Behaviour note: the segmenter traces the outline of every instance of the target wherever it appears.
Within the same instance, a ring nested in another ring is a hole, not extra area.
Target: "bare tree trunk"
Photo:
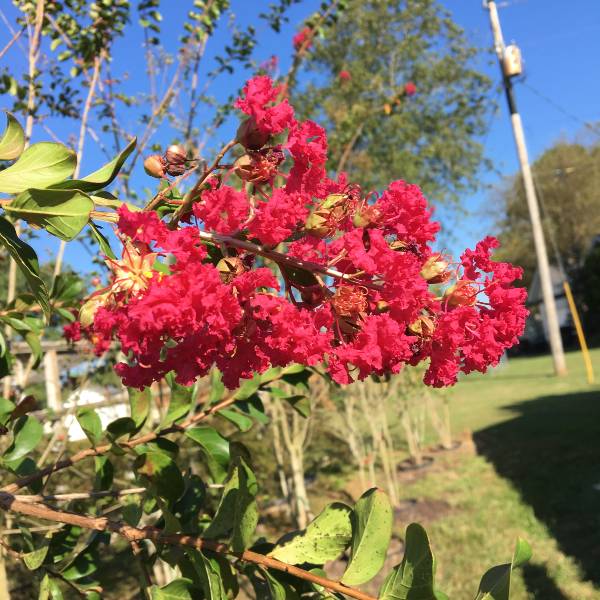
[[[279,399],[269,399],[267,405],[272,416],[273,427],[279,429],[278,435],[283,442],[282,449],[289,465],[290,477],[287,494],[288,502],[297,527],[301,529],[305,528],[311,517],[310,506],[304,478],[304,451],[309,429],[310,418],[303,419],[293,410],[286,406]]]
[[[447,449],[452,449],[452,435],[450,423],[449,403],[446,397],[442,398],[440,408],[436,407],[435,398],[428,392],[425,394],[426,404],[428,413],[431,423],[437,434],[442,448]]]
[[[77,161],[73,177],[75,180],[79,176],[84,147],[89,115],[99,77],[102,63],[102,58],[98,56],[94,60],[94,67],[82,115],[77,151]],[[66,243],[64,240],[61,240],[56,258],[53,275],[53,285],[55,280],[61,272]]]

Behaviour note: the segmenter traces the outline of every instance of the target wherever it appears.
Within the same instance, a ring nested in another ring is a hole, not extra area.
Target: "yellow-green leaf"
[[[29,189],[19,195],[9,204],[4,205],[5,210],[15,216],[46,230],[62,240],[68,241],[74,239],[88,222],[94,206],[93,201],[85,194],[77,190]]]
[[[77,161],[75,152],[61,144],[50,142],[41,142],[29,146],[15,163],[0,173],[0,192],[11,194],[18,194],[29,188],[45,188],[68,178],[73,174]]]
[[[7,121],[7,126],[5,131],[0,139],[0,160],[13,160],[19,157],[23,151],[25,143],[25,137],[23,129],[18,121],[11,113],[6,111]]]

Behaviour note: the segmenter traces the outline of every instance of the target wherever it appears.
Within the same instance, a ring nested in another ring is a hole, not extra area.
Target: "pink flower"
[[[339,78],[342,82],[347,81],[348,81],[351,79],[351,75],[347,70],[343,70],[339,72]]]
[[[243,97],[238,98],[235,103],[236,107],[254,119],[260,131],[266,134],[275,135],[292,126],[294,122],[294,112],[287,99],[276,102],[282,90],[282,86],[274,86],[272,81],[266,74],[250,79],[243,89]]]
[[[412,96],[416,93],[417,89],[415,84],[411,81],[410,81],[405,84],[404,89],[405,93],[408,97]]]
[[[173,230],[154,213],[120,208],[117,233],[124,245],[123,258],[106,262],[112,272],[108,287],[95,291],[82,310],[86,322],[65,326],[65,337],[76,340],[83,334],[90,338],[99,354],[116,341],[127,358],[115,368],[125,385],[142,388],[172,372],[179,384],[189,385],[217,365],[227,387],[234,388],[243,380],[270,368],[295,363],[325,367],[335,382],[346,383],[369,376],[398,373],[403,366],[429,361],[424,381],[433,386],[453,385],[461,372],[482,371],[496,364],[524,331],[526,290],[515,286],[522,270],[490,257],[499,242],[490,236],[462,254],[459,263],[431,248],[439,228],[419,187],[400,180],[392,182],[380,196],[365,194],[343,174],[334,179],[327,176],[327,137],[324,129],[312,121],[297,122],[287,101],[277,102],[282,92],[266,75],[250,79],[235,105],[249,116],[241,135],[246,153],[199,192],[191,210],[200,227],[187,220]],[[269,144],[269,137],[288,129],[288,136],[277,145]],[[414,93],[407,83],[406,95]]]
[[[301,193],[289,193],[280,188],[275,190],[267,202],[259,202],[256,208],[255,216],[248,226],[248,230],[251,236],[258,238],[263,244],[275,245],[285,240],[302,224],[308,215],[307,200]]]
[[[63,326],[63,335],[66,340],[70,342],[76,342],[82,339],[81,323],[78,320]]]
[[[202,220],[206,229],[224,234],[234,233],[239,230],[249,217],[249,202],[245,192],[236,190],[228,185],[206,191],[202,195],[202,200],[193,205],[193,212],[197,219]]]
[[[293,38],[293,46],[296,51],[300,50],[303,46],[307,51],[312,45],[312,41],[313,33],[312,29],[308,27],[305,27],[297,33]]]

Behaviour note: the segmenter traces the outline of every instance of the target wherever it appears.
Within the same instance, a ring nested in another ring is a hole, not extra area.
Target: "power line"
[[[600,136],[600,129],[597,127],[575,115],[541,92],[532,86],[524,80],[521,83],[532,92],[547,103],[566,116],[575,121],[581,124],[596,134]]]

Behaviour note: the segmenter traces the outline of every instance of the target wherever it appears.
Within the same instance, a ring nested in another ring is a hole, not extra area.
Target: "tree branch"
[[[332,591],[341,593],[357,600],[376,600],[375,598],[355,588],[349,587],[340,582],[321,577],[307,571],[265,555],[248,550],[241,552],[233,552],[226,544],[185,534],[166,534],[161,530],[154,527],[136,528],[119,521],[113,521],[105,517],[92,517],[64,511],[59,511],[43,505],[32,503],[22,502],[9,493],[0,493],[0,507],[4,510],[26,515],[44,520],[58,522],[78,526],[90,530],[105,531],[118,534],[130,542],[138,542],[142,540],[149,540],[157,544],[164,544],[189,547],[201,550],[208,550],[216,553],[235,557],[242,561],[249,562],[270,569],[281,571],[298,578],[324,587]]]
[[[238,142],[234,139],[226,144],[219,152],[210,166],[206,168],[203,174],[191,190],[185,196],[182,204],[173,215],[170,225],[174,226],[178,223],[181,216],[190,210],[195,198],[203,183],[207,180],[211,173],[217,169],[220,162],[230,149],[234,147]]]
[[[356,274],[347,274],[327,266],[303,260],[278,252],[257,244],[229,236],[200,230],[199,235],[201,239],[210,242],[238,248],[245,250],[253,254],[272,260],[278,264],[310,271],[346,281],[372,289],[380,290],[381,286],[379,284],[358,280]]]
[[[72,456],[57,462],[3,487],[0,491],[11,494],[39,479],[63,469],[70,467],[87,458],[103,455],[111,450],[114,444],[106,444],[81,450]],[[193,415],[180,424],[170,426],[156,432],[150,432],[127,441],[115,443],[123,449],[131,449],[137,446],[154,440],[172,433],[183,431],[235,402],[237,396],[233,393],[220,402],[207,409]]]

